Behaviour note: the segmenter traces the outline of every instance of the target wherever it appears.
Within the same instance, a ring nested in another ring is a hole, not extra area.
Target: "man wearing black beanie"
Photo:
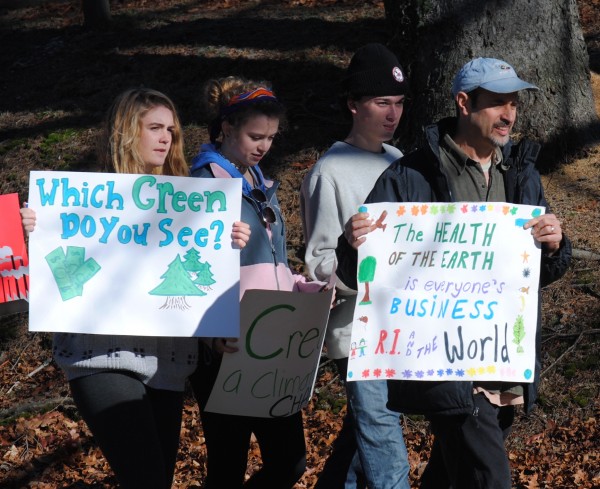
[[[315,280],[327,280],[335,270],[335,253],[338,237],[343,233],[345,224],[363,203],[380,174],[394,161],[402,156],[400,150],[384,142],[392,140],[402,114],[405,95],[409,89],[407,79],[395,55],[382,44],[372,43],[357,49],[342,80],[343,108],[352,116],[352,128],[344,141],[338,141],[319,159],[303,182],[301,193],[301,208],[306,248],[305,261],[308,274]],[[398,413],[388,410],[386,406],[388,398],[386,380],[347,382],[348,412],[330,458],[314,489],[362,488],[377,489],[409,489],[408,476],[409,466]],[[337,302],[331,312],[326,334],[327,355],[335,361],[342,378],[346,378],[356,292],[339,281],[336,286]]]

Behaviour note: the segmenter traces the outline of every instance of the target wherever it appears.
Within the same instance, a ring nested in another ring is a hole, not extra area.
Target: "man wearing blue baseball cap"
[[[456,75],[453,83],[452,92],[453,98],[461,91],[468,93],[478,88],[480,88],[497,93],[514,93],[524,90],[539,90],[536,86],[520,79],[512,66],[505,62],[497,59],[489,58],[477,58],[464,65],[462,69]]]
[[[455,202],[461,201],[504,202],[545,207],[548,213],[530,220],[525,225],[542,249],[540,283],[542,287],[562,277],[568,268],[571,256],[571,243],[561,230],[561,224],[548,208],[539,174],[535,168],[540,145],[527,139],[514,144],[509,136],[516,120],[520,91],[539,88],[519,78],[513,67],[499,59],[477,58],[464,65],[456,75],[451,91],[456,107],[456,116],[439,121],[425,128],[427,144],[422,148],[396,161],[380,176],[366,202],[399,202],[422,201]],[[425,414],[430,421],[434,439],[430,459],[421,479],[421,489],[508,489],[512,488],[509,462],[504,445],[513,423],[515,405],[524,404],[528,413],[535,403],[540,371],[540,347],[541,319],[538,313],[535,373],[533,383],[449,381],[445,382],[388,381],[388,408],[405,413]],[[339,262],[337,276],[349,286],[356,285],[356,249],[364,240],[363,236],[375,228],[366,212],[353,217],[336,251]]]

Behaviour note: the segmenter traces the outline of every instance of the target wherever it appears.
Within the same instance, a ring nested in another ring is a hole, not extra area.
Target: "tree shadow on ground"
[[[82,452],[86,452],[96,447],[90,440],[78,446],[74,446],[64,443],[60,445],[52,451],[45,452],[43,456],[33,458],[27,465],[26,469],[21,470],[18,476],[5,479],[2,483],[2,489],[20,489],[24,487],[29,487],[29,483],[43,481],[43,472],[50,470],[60,472],[62,467],[76,466],[78,457]],[[104,478],[103,482],[93,483],[79,481],[73,484],[62,486],[65,489],[104,489],[107,487],[117,487],[117,482],[112,473],[103,476]]]
[[[361,44],[372,41],[385,42],[384,19],[359,19],[355,21],[325,21],[314,16],[293,18],[261,18],[261,5],[246,10],[234,11],[225,18],[203,17],[185,21],[170,19],[171,14],[181,16],[183,7],[114,16],[111,28],[106,32],[87,31],[77,25],[58,28],[7,29],[5,20],[0,40],[4,47],[1,57],[4,69],[0,75],[0,88],[4,95],[0,101],[0,112],[16,113],[66,113],[48,119],[0,128],[0,140],[29,138],[66,128],[86,128],[97,126],[115,95],[126,88],[143,85],[163,91],[174,99],[184,124],[200,123],[199,90],[205,79],[233,74],[271,81],[276,92],[289,110],[290,128],[286,136],[286,150],[295,151],[308,144],[326,147],[339,130],[331,115],[338,81],[342,75],[345,60],[332,60],[321,46],[332,47],[350,53]]]

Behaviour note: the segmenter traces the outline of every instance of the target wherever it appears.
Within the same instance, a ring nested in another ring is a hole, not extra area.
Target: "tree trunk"
[[[84,27],[91,29],[104,29],[108,27],[111,17],[109,0],[82,0],[82,7],[84,18]]]
[[[404,116],[401,146],[408,149],[413,145],[423,143],[420,139],[422,126],[455,113],[454,105],[450,93],[453,77],[460,67],[470,59],[481,56],[503,59],[513,66],[521,78],[538,86],[541,92],[524,92],[515,132],[545,143],[545,156],[554,155],[554,161],[545,160],[544,164],[554,163],[569,151],[575,150],[598,135],[598,120],[595,112],[591,88],[587,51],[579,21],[579,14],[575,0],[426,0],[385,0],[386,17],[392,38],[391,46],[408,72],[413,100]]]
[[[365,282],[365,292],[364,296],[360,302],[360,306],[361,305],[371,304],[370,295],[370,289],[369,282]]]

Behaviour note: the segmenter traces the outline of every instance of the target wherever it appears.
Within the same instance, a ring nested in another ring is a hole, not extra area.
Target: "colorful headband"
[[[252,91],[239,94],[231,98],[231,99],[227,105],[221,109],[221,117],[226,116],[236,111],[240,108],[261,101],[268,101],[279,102],[271,90],[261,87]]]

